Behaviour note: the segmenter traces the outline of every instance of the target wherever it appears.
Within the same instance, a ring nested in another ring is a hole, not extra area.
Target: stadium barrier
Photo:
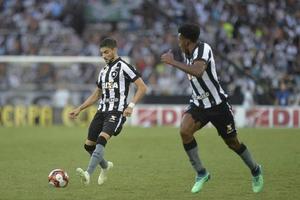
[[[38,106],[34,105],[26,107],[21,105],[17,106],[8,105],[0,107],[0,125],[6,127],[31,126],[50,126],[54,125],[77,126],[87,127],[94,115],[97,109],[96,107],[89,107],[86,111],[82,112],[77,120],[72,120],[68,118],[68,113],[75,107],[71,106],[67,106],[62,109],[48,106]],[[286,128],[300,128],[300,107],[285,107],[263,106],[258,106],[248,109],[241,106],[234,106],[233,109],[237,127],[260,127],[271,128],[275,127]],[[173,126],[178,127],[180,124],[181,117],[186,107],[182,105],[145,105],[140,105],[135,108],[132,117],[128,118],[127,125],[148,127],[155,126]]]

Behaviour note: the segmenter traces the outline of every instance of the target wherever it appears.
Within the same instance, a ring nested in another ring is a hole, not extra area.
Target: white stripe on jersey
[[[121,111],[123,111],[125,104],[125,98],[126,100],[125,91],[125,81],[124,72],[121,70],[120,69],[119,82],[120,98],[120,102],[118,106],[118,110]]]
[[[192,92],[192,97],[191,102],[192,102],[197,106],[201,105],[200,104],[198,100],[197,99],[197,95],[193,89]]]
[[[208,62],[209,62],[209,53],[211,50],[210,46],[208,44],[204,43],[204,46],[202,58]]]
[[[109,106],[108,110],[113,110],[114,108],[114,104],[115,102],[110,100],[110,98],[115,98],[115,91],[114,89],[110,89],[109,92]],[[108,79],[109,83],[113,83],[114,81],[114,79],[111,74],[115,69],[115,65],[116,66],[115,64],[110,71],[110,73],[108,77]]]
[[[101,108],[101,104],[103,106],[102,109],[103,110],[107,109],[106,108],[105,99],[106,101],[106,96],[107,95],[103,94],[103,89],[102,91],[102,97],[104,97],[100,99],[99,109]],[[101,83],[105,83],[105,78],[108,71],[108,67],[107,65],[102,69],[102,73],[101,77],[102,75],[101,79]],[[100,73],[99,76],[101,73],[100,71]]]

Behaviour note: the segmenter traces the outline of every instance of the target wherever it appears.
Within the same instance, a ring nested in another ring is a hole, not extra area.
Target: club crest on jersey
[[[118,88],[118,83],[114,82],[106,82],[102,83],[102,88],[105,89],[113,89]]]
[[[112,73],[111,71],[111,75],[114,80],[117,76],[118,74],[118,72],[117,71],[113,71]]]

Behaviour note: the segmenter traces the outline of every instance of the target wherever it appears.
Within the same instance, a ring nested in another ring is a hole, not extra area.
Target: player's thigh
[[[99,135],[102,131],[103,127],[103,122],[104,118],[103,117],[103,113],[97,112],[94,117],[90,124],[88,131],[88,134],[86,142],[90,143],[95,142],[95,144],[97,140]],[[88,142],[89,141],[91,142]]]
[[[210,118],[211,123],[215,126],[218,131],[218,134],[225,140],[231,141],[230,138],[232,138],[232,140],[236,141],[236,137],[237,133],[236,129],[235,124],[233,113],[230,105],[226,102],[223,103],[215,109],[210,117],[211,119]]]
[[[180,127],[180,131],[181,135],[193,135],[196,131],[200,129],[207,124],[207,122],[203,122],[193,118],[192,114],[190,113],[185,113],[183,116]]]
[[[205,126],[208,122],[208,117],[207,117],[205,112],[192,104],[190,105],[189,105],[187,110],[185,112],[182,119],[180,129],[181,134],[193,134],[198,130]]]
[[[121,112],[119,114],[119,112],[117,113],[107,113],[104,120],[102,132],[107,134],[111,137],[112,136],[116,136],[121,132],[124,122],[125,124],[126,119],[127,118],[123,116]]]

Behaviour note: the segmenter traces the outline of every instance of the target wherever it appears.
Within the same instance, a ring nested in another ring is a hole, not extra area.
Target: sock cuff
[[[199,171],[197,171],[198,176],[202,176],[206,174],[207,173],[206,168],[203,168]]]
[[[97,144],[100,144],[105,147],[105,146],[107,142],[106,138],[102,136],[99,136],[97,140]]]
[[[260,168],[258,164],[256,164],[256,168],[255,166],[251,171],[252,176],[254,176],[254,177],[259,175],[261,172]]]
[[[237,150],[236,149],[236,153],[240,155],[247,149],[246,145],[245,145],[242,143],[240,148]]]
[[[188,151],[196,147],[197,147],[197,143],[194,137],[193,139],[190,143],[186,144],[183,144],[185,150]]]

